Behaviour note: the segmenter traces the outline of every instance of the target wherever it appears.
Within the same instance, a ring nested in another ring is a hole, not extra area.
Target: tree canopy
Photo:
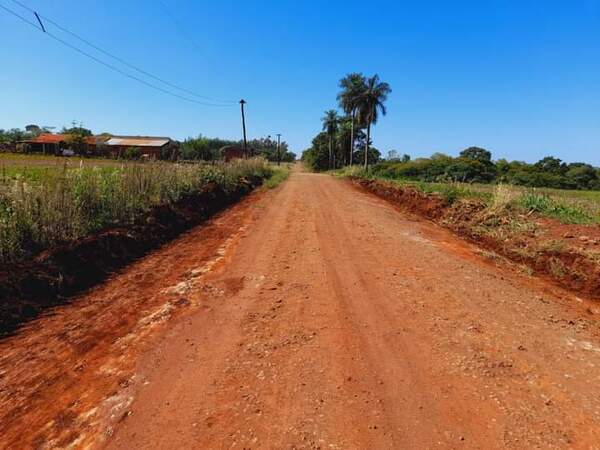
[[[376,123],[380,114],[385,116],[386,112],[385,102],[391,90],[388,84],[380,80],[378,74],[368,78],[361,73],[350,73],[339,81],[340,90],[337,95],[338,104],[345,115],[341,116],[335,109],[329,109],[321,119],[322,125],[322,132],[313,139],[311,147],[303,153],[303,158],[314,170],[324,170],[338,168],[361,160],[366,165],[375,163],[381,159],[381,153],[376,149],[371,149],[371,142],[370,138],[371,126]],[[362,131],[366,128],[366,134]]]
[[[400,161],[395,159],[379,163],[371,169],[373,173],[385,177],[410,179],[429,182],[441,182],[454,181],[472,183],[507,183],[532,187],[544,187],[568,189],[600,189],[600,169],[584,163],[564,163],[560,159],[550,156],[544,158],[533,164],[517,161],[508,161],[504,159],[493,161],[491,152],[478,147],[471,147],[460,152],[459,157],[452,157],[438,152],[428,158],[408,159]]]
[[[222,148],[229,146],[237,146],[242,147],[242,141],[230,140],[218,138],[211,138],[200,135],[194,138],[189,138],[182,142],[180,147],[181,157],[187,160],[198,160],[211,161],[220,159]],[[268,136],[267,137],[250,140],[248,142],[248,147],[253,151],[256,156],[260,156],[270,161],[277,161],[277,141]],[[280,149],[281,151],[281,161],[286,162],[291,162],[295,160],[296,155],[290,151],[287,142],[282,141]]]

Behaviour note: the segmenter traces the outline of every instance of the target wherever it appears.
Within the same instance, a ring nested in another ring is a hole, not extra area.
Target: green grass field
[[[531,188],[509,185],[455,183],[431,183],[402,179],[376,178],[402,186],[410,186],[427,193],[439,193],[451,202],[463,198],[479,199],[487,204],[501,201],[529,211],[557,219],[563,223],[582,224],[600,224],[600,191],[567,190],[544,188]],[[341,176],[355,176],[363,178],[374,178],[359,168],[354,167],[350,169],[342,169],[334,174]]]
[[[11,181],[15,181],[20,179],[32,183],[38,183],[43,181],[67,170],[86,168],[114,168],[123,166],[123,164],[136,164],[129,161],[126,162],[108,159],[72,157],[60,157],[49,155],[39,155],[12,153],[0,153],[0,185],[5,185]]]
[[[15,153],[0,153],[0,166],[11,167],[53,167],[66,165],[70,167],[78,167],[82,164],[92,166],[119,165],[122,161],[98,158],[81,158],[76,156],[70,157],[64,157],[49,155]]]

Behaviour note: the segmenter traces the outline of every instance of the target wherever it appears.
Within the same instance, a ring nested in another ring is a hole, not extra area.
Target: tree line
[[[182,142],[180,146],[180,158],[188,160],[199,160],[210,161],[220,159],[222,149],[229,146],[242,147],[243,145],[242,141],[230,140],[218,138],[211,138],[200,135],[195,138],[189,138]],[[249,150],[253,156],[263,157],[269,161],[276,162],[279,157],[281,162],[294,162],[297,156],[289,150],[288,142],[282,141],[280,145],[279,156],[277,150],[277,141],[269,136],[267,137],[249,140],[248,145]]]
[[[33,124],[25,126],[25,129],[16,128],[12,128],[7,130],[3,129],[0,129],[0,144],[2,144],[14,146],[18,143],[24,140],[34,138],[38,136],[43,133],[51,133],[53,128],[43,127]]]
[[[430,182],[502,183],[506,183],[530,187],[544,187],[564,189],[600,190],[600,169],[589,164],[580,162],[566,163],[555,157],[549,156],[545,157],[533,164],[519,161],[509,161],[505,159],[492,160],[492,153],[485,149],[477,147],[471,147],[461,151],[458,157],[453,157],[440,153],[436,153],[428,158],[419,158],[412,161],[409,154],[399,158],[391,152],[390,158],[373,166],[371,170],[372,174],[384,177],[409,179]]]
[[[338,106],[344,112],[341,116],[336,109],[327,110],[321,120],[322,124],[322,131],[313,138],[311,147],[304,151],[302,157],[303,161],[315,170],[326,170],[333,169],[348,165],[361,164],[366,168],[380,160],[381,152],[372,146],[371,136],[372,126],[376,124],[381,116],[386,115],[387,111],[385,104],[392,89],[388,83],[381,81],[377,74],[367,77],[360,73],[351,73],[340,80],[339,85],[340,90],[337,96]]]

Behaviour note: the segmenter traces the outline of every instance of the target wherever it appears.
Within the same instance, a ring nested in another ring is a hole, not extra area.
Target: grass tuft
[[[273,189],[277,187],[289,177],[290,173],[290,168],[286,166],[274,166],[272,169],[272,173],[269,178],[266,179],[263,185],[266,189]]]
[[[579,208],[559,203],[545,194],[540,194],[533,191],[523,194],[519,200],[520,205],[529,212],[534,212],[557,219],[563,223],[570,224],[586,224],[593,223],[593,218],[587,213]]]

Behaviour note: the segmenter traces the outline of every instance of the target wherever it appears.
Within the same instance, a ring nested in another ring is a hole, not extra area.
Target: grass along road
[[[218,217],[208,228],[200,228],[149,256],[58,313],[69,316],[68,330],[79,330],[78,345],[59,351],[61,328],[48,326],[57,316],[45,318],[2,344],[2,423],[0,447],[9,447],[25,435],[31,443],[89,444],[114,448],[424,448],[592,448],[600,439],[600,385],[594,373],[600,364],[600,329],[597,316],[586,312],[589,305],[570,294],[486,261],[470,246],[439,227],[399,212],[383,201],[328,176],[295,171],[281,187],[256,195]],[[140,306],[151,300],[157,312],[140,321],[132,304],[122,321],[98,320],[133,302]],[[93,333],[77,326],[90,316],[81,305],[95,306]],[[202,262],[208,242],[212,242],[215,260]],[[62,385],[61,373],[68,373],[70,382]],[[20,357],[27,361],[26,371],[16,362]],[[114,298],[101,306],[93,299]],[[34,405],[27,401],[27,392],[39,402]],[[84,385],[86,396],[77,395]]]
[[[337,176],[360,178],[370,180],[378,180],[393,184],[401,188],[410,187],[425,193],[438,193],[451,202],[462,199],[474,199],[488,204],[496,202],[499,194],[503,197],[502,202],[508,202],[526,212],[535,212],[558,220],[563,223],[572,224],[600,224],[600,191],[588,190],[574,190],[526,187],[507,184],[492,184],[449,182],[428,182],[406,179],[392,178],[363,171],[362,167],[354,166],[330,172]]]

